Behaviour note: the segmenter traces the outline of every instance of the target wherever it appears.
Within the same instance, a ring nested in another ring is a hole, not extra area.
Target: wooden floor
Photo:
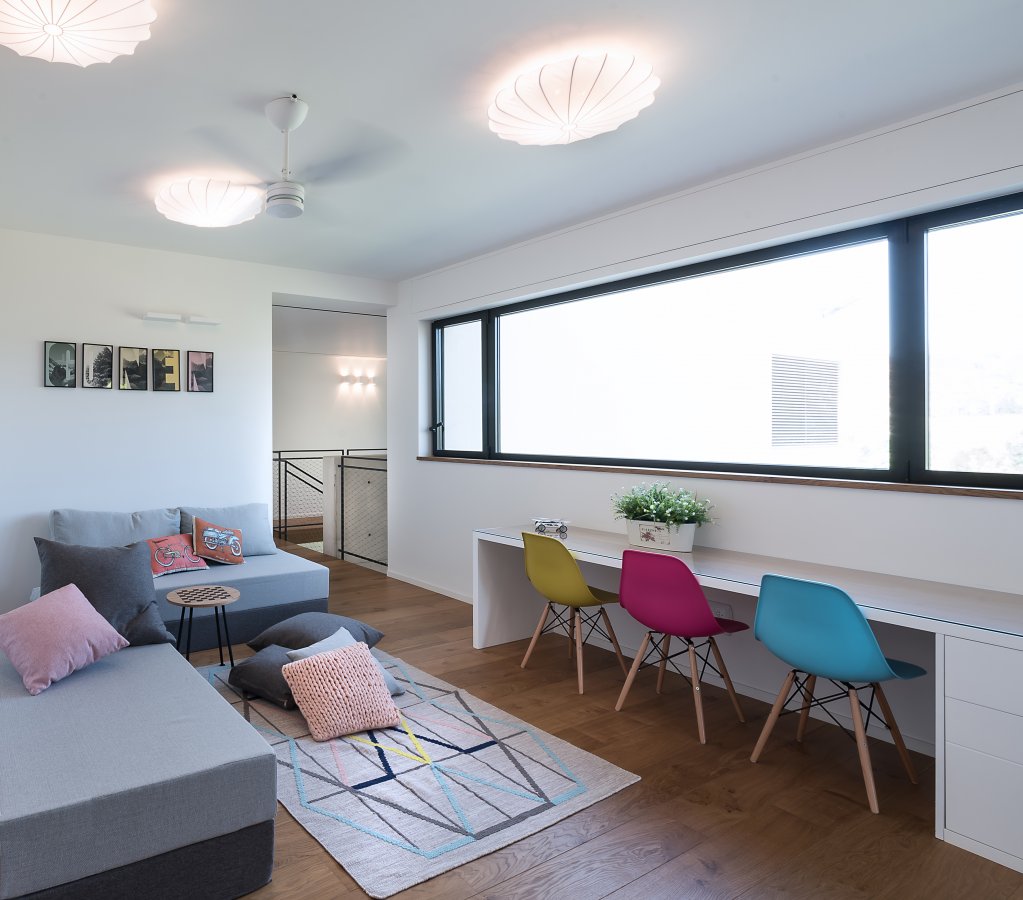
[[[624,679],[612,653],[586,647],[587,693],[579,696],[565,638],[544,636],[525,671],[519,667],[526,641],[477,651],[471,646],[471,606],[289,544],[288,549],[331,568],[330,610],[365,620],[387,633],[380,647],[555,735],[642,776],[641,782],[532,836],[400,894],[401,900],[461,900],[465,898],[616,898],[741,898],[847,898],[1023,900],[1023,876],[933,838],[933,760],[914,754],[922,785],[908,783],[892,745],[870,741],[882,814],[868,812],[854,744],[838,727],[811,721],[804,745],[794,743],[795,717],[783,718],[758,765],[748,759],[767,713],[767,704],[742,698],[748,722],[740,725],[723,690],[704,688],[708,744],[698,744],[691,695],[680,677],[668,675],[663,695],[655,694],[655,672],[641,673],[622,712],[613,709]],[[251,896],[257,900],[365,897],[355,881],[279,806],[273,882]],[[192,655],[197,666],[215,661],[216,650]]]

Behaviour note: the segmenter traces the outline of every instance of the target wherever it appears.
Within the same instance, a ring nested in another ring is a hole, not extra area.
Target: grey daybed
[[[0,900],[25,896],[37,900],[115,900],[119,898],[225,900],[252,891],[269,881],[272,872],[277,760],[267,744],[168,643],[123,649],[55,684],[35,697],[28,693],[7,657],[0,655]]]
[[[154,578],[153,589],[160,615],[171,634],[176,636],[181,612],[166,601],[167,593],[182,587],[215,583],[239,589],[241,597],[228,608],[230,636],[234,644],[248,641],[273,624],[305,611],[326,612],[329,589],[328,568],[275,547],[266,504],[253,503],[228,507],[185,507],[147,510],[133,513],[59,509],[50,511],[49,520],[51,540],[85,546],[121,546],[166,535],[191,532],[194,516],[242,531],[244,562],[239,565],[210,563],[207,570],[174,572]],[[200,650],[218,646],[212,608],[194,610],[191,650]]]

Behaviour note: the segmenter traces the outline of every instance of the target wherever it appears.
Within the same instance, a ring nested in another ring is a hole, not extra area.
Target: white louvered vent
[[[772,446],[838,443],[838,377],[839,367],[837,361],[778,355],[772,355]]]

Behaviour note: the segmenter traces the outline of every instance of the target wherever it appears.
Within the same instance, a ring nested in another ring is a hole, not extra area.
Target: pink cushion
[[[128,642],[95,609],[73,583],[56,590],[0,616],[0,648],[17,670],[30,694],[37,695],[52,684],[114,652],[128,646]]]
[[[398,711],[385,684],[379,668],[365,643],[357,643],[343,648],[319,654],[284,665],[282,671],[295,699],[309,726],[312,737],[319,742],[361,731],[398,725],[400,720]]]

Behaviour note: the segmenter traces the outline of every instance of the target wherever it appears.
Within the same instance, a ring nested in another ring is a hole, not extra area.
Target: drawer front
[[[949,636],[945,640],[945,696],[1023,716],[1023,651]]]
[[[1020,816],[1020,798],[1023,794],[1023,766],[950,743],[946,745],[946,785],[945,824],[947,829],[1015,856],[1023,858],[1023,821]]]
[[[986,753],[1023,766],[1023,717],[971,703],[947,698],[945,706],[945,741]]]

